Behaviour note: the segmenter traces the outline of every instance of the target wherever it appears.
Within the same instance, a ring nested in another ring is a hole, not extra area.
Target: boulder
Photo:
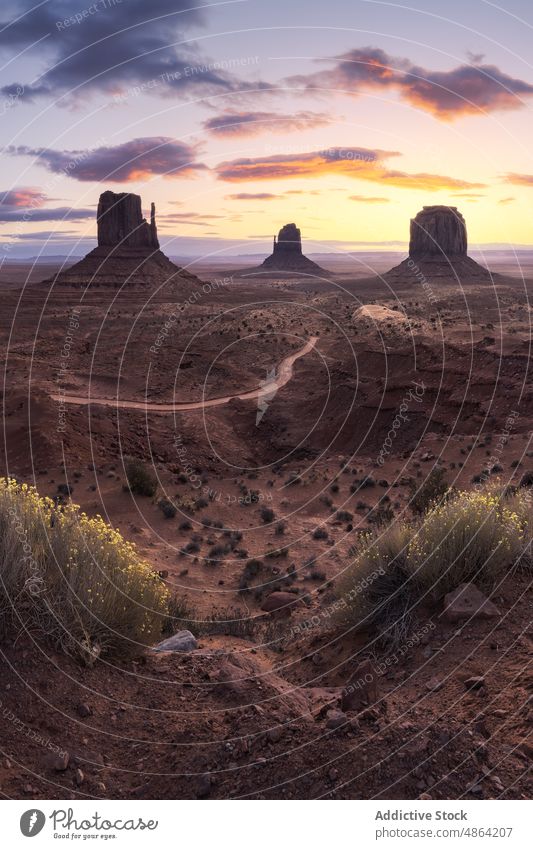
[[[197,641],[193,634],[188,630],[181,630],[172,636],[164,640],[155,646],[153,650],[157,652],[190,652],[198,647]]]
[[[282,611],[290,616],[292,612],[292,606],[297,602],[298,598],[295,594],[281,591],[275,591],[266,597],[261,607],[264,612],[275,612]]]
[[[442,617],[444,620],[453,623],[472,618],[480,618],[484,619],[497,618],[501,615],[498,609],[473,583],[464,583],[445,596]]]
[[[326,728],[334,730],[344,726],[348,721],[346,714],[340,710],[336,709],[332,709],[327,712],[326,717]]]
[[[378,698],[378,677],[377,673],[374,669],[370,660],[366,659],[359,663],[349,679],[345,687],[342,692],[341,701],[341,709],[344,711],[356,711],[374,704]]]

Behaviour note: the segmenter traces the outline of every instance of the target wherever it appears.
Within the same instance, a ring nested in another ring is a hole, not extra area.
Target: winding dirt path
[[[279,365],[278,369],[271,372],[272,376],[255,389],[239,394],[228,395],[196,402],[160,402],[125,400],[114,398],[88,397],[64,394],[52,394],[51,399],[66,404],[111,406],[117,408],[126,408],[152,412],[160,412],[165,413],[190,411],[225,405],[232,400],[272,399],[277,392],[290,381],[293,375],[293,368],[296,361],[307,354],[315,347],[318,337],[314,336],[299,350],[285,357]]]

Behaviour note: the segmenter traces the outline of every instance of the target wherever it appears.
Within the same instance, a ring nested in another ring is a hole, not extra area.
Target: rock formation
[[[106,247],[121,246],[131,248],[158,250],[159,246],[155,220],[155,205],[151,203],[151,215],[150,224],[142,217],[141,200],[140,196],[129,193],[115,194],[109,190],[100,195],[97,214],[98,247]]]
[[[467,255],[467,234],[465,220],[456,207],[436,205],[424,207],[410,223],[409,258],[385,274],[385,279],[405,279],[407,283],[422,275],[428,278],[449,278],[461,281],[470,278],[485,279],[490,277],[490,273]]]
[[[304,255],[302,251],[301,232],[293,222],[281,228],[276,241],[275,235],[273,242],[273,253],[265,259],[260,268],[283,272],[314,273],[324,274],[323,269]]]
[[[155,287],[171,282],[179,284],[178,288],[183,288],[186,282],[199,282],[195,276],[171,262],[160,249],[155,218],[155,204],[151,204],[150,223],[143,218],[140,196],[129,193],[117,193],[106,191],[100,195],[97,212],[97,226],[98,246],[72,267],[60,272],[51,280],[54,284],[81,287]]]
[[[239,277],[267,275],[287,274],[328,277],[329,273],[304,255],[302,251],[301,232],[294,223],[289,223],[280,229],[277,239],[274,235],[273,244],[273,253],[259,266],[235,271],[233,276]]]

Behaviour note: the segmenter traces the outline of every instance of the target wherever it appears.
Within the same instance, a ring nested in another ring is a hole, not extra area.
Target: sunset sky
[[[530,0],[412,1],[412,5],[371,0],[330,0],[326,3],[280,0],[240,0],[209,4],[188,0],[52,0],[40,3],[4,0],[0,14],[2,144],[0,210],[2,258],[39,254],[81,254],[94,245],[96,203],[103,189],[141,193],[144,210],[155,200],[161,241],[171,254],[263,252],[281,225],[294,220],[302,230],[306,251],[404,248],[410,220],[424,204],[456,205],[466,217],[471,247],[493,245],[533,246],[533,69],[532,65],[533,9]]]

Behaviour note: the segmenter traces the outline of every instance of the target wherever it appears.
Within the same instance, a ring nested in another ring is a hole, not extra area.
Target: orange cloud
[[[358,148],[331,148],[327,150],[300,154],[277,155],[266,157],[237,159],[220,163],[215,169],[218,179],[229,182],[237,182],[316,177],[327,175],[339,175],[384,185],[402,188],[432,191],[456,189],[470,189],[485,188],[484,184],[471,182],[447,176],[423,172],[412,174],[398,170],[387,169],[382,163],[389,158],[399,156],[399,152]]]
[[[511,77],[495,66],[476,64],[464,64],[447,71],[434,71],[414,65],[408,59],[392,57],[379,48],[366,47],[352,50],[335,58],[337,63],[333,68],[322,72],[291,77],[288,81],[291,85],[302,86],[309,91],[327,91],[336,90],[341,93],[359,96],[361,92],[387,89],[397,91],[402,99],[444,121],[450,121],[464,115],[481,114],[497,110],[517,109],[524,105],[524,98],[533,96],[533,85],[523,80]]]
[[[372,204],[389,203],[390,199],[385,197],[381,197],[358,195],[351,195],[348,199],[358,202],[362,202]]]
[[[511,172],[506,174],[503,180],[508,183],[513,185],[526,186],[530,187],[533,186],[533,175],[516,173]]]

